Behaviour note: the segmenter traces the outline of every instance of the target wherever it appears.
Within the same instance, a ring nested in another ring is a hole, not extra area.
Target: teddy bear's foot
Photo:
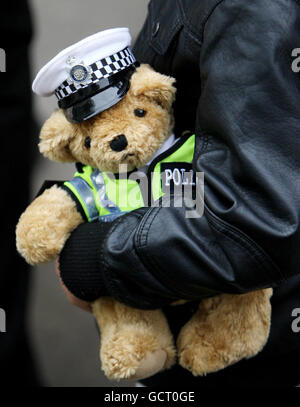
[[[164,369],[168,368],[175,363],[175,349],[172,336],[163,313],[159,310],[152,311],[138,310],[119,303],[111,298],[103,297],[93,303],[92,308],[100,329],[101,338],[100,357],[102,365],[102,369],[107,377],[112,380],[137,380],[151,376]]]
[[[134,380],[139,380],[152,376],[165,368],[167,360],[167,352],[161,349],[158,350],[153,352],[148,352],[144,358],[140,361],[139,366],[136,371],[133,377],[131,378]]]
[[[202,343],[198,343],[195,350],[195,343],[192,345],[187,345],[184,349],[180,351],[179,361],[180,365],[191,372],[195,376],[205,376],[206,374],[218,371],[236,362],[244,357],[248,357],[248,354],[240,354],[235,357],[227,352],[220,350],[216,349],[215,344],[205,343],[203,338]]]
[[[121,336],[117,335],[113,343],[104,345],[101,350],[102,369],[107,377],[112,380],[120,381],[121,380],[135,381],[152,376],[162,370],[166,367],[167,359],[168,355],[166,350],[158,348],[154,337],[130,335],[126,334]],[[150,348],[152,350],[146,350]]]
[[[182,329],[177,342],[180,365],[192,372],[194,376],[203,375],[220,370],[239,361],[244,358],[249,358],[256,355],[262,349],[266,342],[269,334],[271,309],[270,304],[271,289],[266,289],[243,295],[230,295],[226,294],[216,297],[208,299],[202,301],[197,312],[193,317]]]

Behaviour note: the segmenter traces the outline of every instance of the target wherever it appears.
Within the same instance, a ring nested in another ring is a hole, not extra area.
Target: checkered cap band
[[[76,92],[80,89],[86,87],[92,83],[97,83],[100,79],[107,78],[127,68],[136,62],[135,58],[129,47],[128,47],[123,50],[116,53],[110,56],[97,61],[92,64],[88,67],[90,72],[89,77],[84,83],[76,82],[69,78],[64,81],[55,91],[56,97],[60,100]]]

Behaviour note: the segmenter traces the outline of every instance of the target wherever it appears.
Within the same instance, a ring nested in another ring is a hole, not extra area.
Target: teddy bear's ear
[[[75,161],[68,147],[70,141],[74,136],[75,131],[74,127],[65,117],[63,111],[60,109],[54,112],[53,112],[49,119],[45,122],[41,130],[40,137],[39,149],[42,154],[46,157],[54,161],[65,162],[73,162]]]
[[[175,83],[175,79],[171,77],[161,74],[153,70],[150,66],[146,64],[142,64],[136,71],[132,76],[131,81],[131,90],[134,95],[137,96],[143,95],[153,100],[164,108],[168,110],[170,109],[175,98],[176,88],[172,85]]]

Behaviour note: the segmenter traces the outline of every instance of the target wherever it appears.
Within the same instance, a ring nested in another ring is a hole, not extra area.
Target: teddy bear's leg
[[[118,302],[111,298],[103,297],[96,301],[92,304],[93,312],[99,326],[101,336],[100,357],[102,365],[102,369],[108,378],[114,380],[137,380],[151,376],[156,373],[171,366],[175,361],[175,349],[172,336],[165,317],[160,310],[151,311],[140,310],[129,307]]]
[[[18,251],[26,260],[30,264],[34,265],[47,262],[55,259],[59,254],[70,234],[83,220],[76,208],[75,203],[65,190],[54,185],[54,186],[46,190],[32,202],[21,216],[16,229],[16,242]]]
[[[198,311],[182,329],[178,338],[177,345],[179,359],[179,363],[185,368],[189,370],[195,375],[202,375],[222,369],[244,358],[249,358],[257,354],[264,346],[268,338],[270,328],[271,312],[270,298],[272,294],[272,289],[265,289],[241,295],[234,295],[224,294],[204,300],[200,303]]]

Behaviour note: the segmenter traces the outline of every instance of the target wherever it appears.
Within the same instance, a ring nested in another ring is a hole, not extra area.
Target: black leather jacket
[[[198,299],[203,295],[221,292],[239,293],[279,284],[289,277],[300,272],[300,142],[299,75],[292,70],[292,50],[300,46],[300,6],[295,0],[242,0],[216,1],[210,0],[154,0],[150,2],[149,16],[133,50],[140,61],[149,63],[156,69],[177,78],[178,93],[175,108],[176,134],[188,128],[196,133],[197,143],[194,165],[196,171],[205,172],[205,215],[198,219],[186,219],[186,208],[148,208],[118,219],[106,242],[104,253],[114,294],[122,300],[139,307],[157,307],[179,298]]]
[[[284,352],[282,341],[290,330],[291,313],[299,286],[300,256],[300,107],[300,75],[292,70],[292,50],[300,47],[300,4],[295,0],[152,0],[149,5],[149,14],[135,45],[134,52],[139,61],[149,63],[157,70],[176,78],[178,91],[175,106],[176,136],[186,129],[196,132],[197,140],[194,161],[194,170],[205,173],[205,213],[199,219],[186,219],[186,208],[144,208],[119,218],[110,228],[98,254],[98,259],[107,292],[119,300],[135,307],[154,308],[166,305],[177,299],[196,300],[219,293],[242,293],[266,287],[280,287],[274,294],[275,335],[278,340],[273,343],[273,350]],[[292,333],[288,350],[300,348]]]

